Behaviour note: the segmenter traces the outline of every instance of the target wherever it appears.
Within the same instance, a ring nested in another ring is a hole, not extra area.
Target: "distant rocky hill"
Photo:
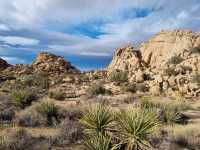
[[[1,59],[0,60],[0,70],[6,73],[11,73],[20,75],[27,74],[35,73],[46,72],[50,74],[54,74],[71,73],[77,73],[80,71],[70,64],[71,63],[64,60],[64,57],[54,55],[54,54],[49,53],[45,52],[41,52],[33,62],[31,65],[19,64],[13,65],[9,65],[5,60]]]

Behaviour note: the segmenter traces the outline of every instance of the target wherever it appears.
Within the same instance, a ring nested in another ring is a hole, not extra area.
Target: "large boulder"
[[[117,49],[115,54],[112,60],[107,69],[108,69],[108,72],[113,72],[115,70],[119,70],[123,71],[134,72],[134,71],[139,69],[140,68],[144,65],[142,61],[142,59],[140,51],[132,46],[128,46],[120,48]]]
[[[35,61],[34,60],[31,66],[33,70],[33,72],[40,72],[57,73],[59,74],[64,73],[75,73],[79,72],[79,70],[75,68],[75,67],[71,65],[71,63],[64,60],[64,57],[58,56],[55,55],[50,53],[45,52],[41,52],[37,57]]]

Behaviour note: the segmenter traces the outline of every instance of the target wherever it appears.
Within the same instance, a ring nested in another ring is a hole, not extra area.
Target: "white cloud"
[[[22,59],[17,57],[0,57],[3,59],[7,61],[8,63],[13,64],[18,64],[16,63],[24,64],[25,62],[26,61]]]
[[[27,46],[37,45],[39,42],[40,41],[35,39],[23,37],[11,36],[0,36],[0,41],[4,42],[6,44],[16,45]]]
[[[188,28],[194,31],[200,31],[200,5],[199,0],[176,0],[178,1],[170,0],[120,0],[27,0],[0,0],[0,31],[18,31],[15,36],[15,33],[8,32],[8,35],[1,35],[0,40],[7,44],[27,46],[38,46],[36,52],[39,49],[47,48],[47,50],[54,52],[61,52],[69,54],[84,55],[98,55],[105,56],[113,53],[114,49],[125,44],[130,43],[136,45],[140,42],[146,39],[155,33],[163,29]],[[89,37],[85,35],[75,35],[66,31],[65,28],[94,21],[105,22],[97,26],[97,29],[105,34],[100,35],[95,38]],[[131,8],[133,8],[152,10],[150,14],[142,18],[132,17],[134,18],[123,18],[124,14],[122,14]],[[21,35],[17,35],[22,31]]]
[[[4,24],[0,24],[0,31],[10,31],[10,28],[8,27]]]

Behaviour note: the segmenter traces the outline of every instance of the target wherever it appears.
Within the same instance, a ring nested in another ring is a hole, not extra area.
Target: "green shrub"
[[[172,57],[168,60],[167,64],[172,64],[176,65],[180,63],[184,60],[182,57],[178,56],[174,56]]]
[[[104,95],[102,94],[106,94],[107,91],[102,85],[98,84],[97,84],[90,86],[87,91],[88,93],[88,95],[93,96],[99,95],[101,94]]]
[[[164,112],[164,122],[168,124],[170,124],[181,123],[182,119],[181,115],[180,114],[180,113],[170,109],[165,109]]]
[[[109,80],[112,82],[117,82],[121,83],[129,81],[128,80],[128,73],[127,72],[119,71],[113,71],[113,72],[109,74],[108,79]]]
[[[200,54],[200,47],[193,47],[195,48],[191,48],[190,51],[191,53],[195,53]]]
[[[50,96],[48,97],[56,100],[64,100],[65,98],[65,93],[59,90],[53,90],[55,91],[50,91],[48,95]]]
[[[124,92],[128,92],[135,93],[136,91],[136,85],[134,84],[123,84],[122,87],[121,87]]]
[[[22,108],[26,107],[24,106],[29,106],[33,100],[37,99],[36,98],[35,94],[30,91],[26,89],[20,89],[22,90],[18,90],[12,91],[11,96],[11,97],[13,104]]]
[[[164,70],[164,74],[170,76],[175,76],[179,73],[177,71],[176,73],[175,67],[170,67]]]
[[[140,107],[143,109],[151,109],[155,107],[155,106],[150,100],[150,98],[146,97],[142,97],[140,100]]]

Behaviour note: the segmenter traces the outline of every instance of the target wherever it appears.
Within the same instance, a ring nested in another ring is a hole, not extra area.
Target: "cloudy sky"
[[[0,57],[4,58],[10,63],[30,63],[40,51],[49,51],[56,54],[62,55],[78,67],[82,69],[91,69],[104,67],[110,60],[114,51],[117,47],[132,43],[136,45],[142,41],[146,40],[155,33],[160,31],[162,29],[173,29],[182,28],[190,29],[194,31],[200,31],[200,0],[0,0]]]

